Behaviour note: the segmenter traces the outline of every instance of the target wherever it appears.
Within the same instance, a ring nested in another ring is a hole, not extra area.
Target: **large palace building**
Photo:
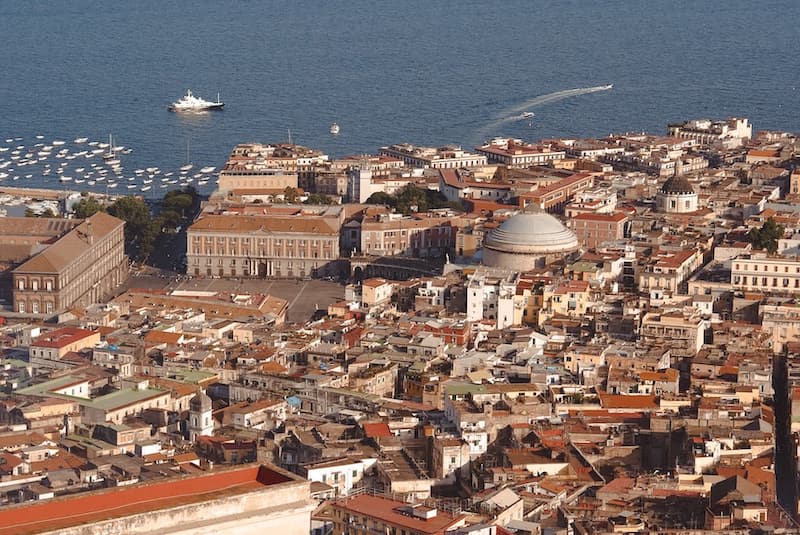
[[[127,258],[124,252],[124,221],[100,212],[75,225],[65,225],[59,220],[44,220],[36,224],[46,225],[50,222],[66,232],[39,243],[31,250],[33,254],[11,271],[11,291],[13,298],[13,311],[24,314],[52,314],[76,306],[83,306],[102,301],[110,296],[126,280],[128,272]],[[30,222],[30,218],[6,218],[20,220],[21,227]]]
[[[335,273],[335,262],[339,257],[339,226],[336,219],[305,214],[278,216],[271,217],[262,215],[225,215],[210,214],[202,216],[187,229],[187,274],[197,276],[229,276],[291,278]]]

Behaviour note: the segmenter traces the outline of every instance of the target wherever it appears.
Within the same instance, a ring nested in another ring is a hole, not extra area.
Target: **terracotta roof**
[[[362,285],[372,288],[376,288],[388,283],[387,280],[380,278],[371,278],[363,281]]]
[[[660,407],[656,401],[655,396],[645,395],[622,395],[600,394],[601,406],[605,409],[614,409],[618,408],[629,409],[652,410],[656,410]]]
[[[780,150],[762,149],[761,150],[757,149],[752,149],[748,151],[748,156],[769,157],[776,158],[780,156]]]
[[[280,217],[249,215],[204,215],[189,227],[189,232],[220,232],[259,233],[266,234],[275,232],[280,233],[298,233],[328,235],[338,235],[337,229],[332,228],[328,219],[307,216],[301,217]]]
[[[67,232],[79,224],[81,220],[74,220],[59,218],[37,218],[15,217],[4,217],[0,219],[0,235],[4,239],[11,236],[23,236],[27,237],[34,236],[49,238],[57,237]]]
[[[263,489],[270,486],[291,481],[290,477],[266,467],[249,465],[245,467],[181,478],[173,478],[165,481],[77,494],[37,503],[1,508],[0,513],[0,535],[18,535],[48,531],[59,531],[71,527],[114,518],[118,518],[212,500],[221,495],[232,495],[243,494]]]
[[[573,220],[603,221],[606,222],[620,222],[627,219],[627,215],[621,212],[605,213],[600,213],[584,212],[573,217]]]
[[[118,228],[125,225],[123,221],[103,212],[98,212],[87,219],[40,253],[18,267],[15,272],[55,273],[60,271],[70,264],[85,251],[90,249],[95,241],[103,238]]]
[[[0,449],[7,449],[30,445],[39,445],[49,440],[45,436],[37,432],[27,432],[23,433],[19,433],[0,436]]]
[[[61,348],[84,339],[97,333],[94,331],[69,327],[64,327],[43,334],[36,338],[32,343],[32,347]]]
[[[151,344],[178,344],[182,336],[181,333],[168,332],[154,329],[147,333],[144,338],[146,343]]]
[[[411,505],[404,503],[376,496],[360,495],[355,497],[334,501],[332,506],[340,508],[346,511],[378,519],[386,523],[413,530],[417,532],[426,534],[443,533],[451,526],[460,522],[465,516],[454,516],[442,511],[432,518],[427,520],[412,516],[403,512]]]
[[[392,436],[391,430],[389,428],[388,424],[381,422],[376,423],[366,423],[362,424],[364,431],[366,436],[370,438],[383,438]]]

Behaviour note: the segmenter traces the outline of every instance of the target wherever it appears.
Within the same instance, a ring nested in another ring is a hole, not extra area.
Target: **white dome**
[[[576,235],[553,216],[544,212],[525,212],[516,215],[508,219],[495,229],[489,232],[484,241],[484,247],[512,253],[547,254],[565,252],[571,252],[577,249],[579,245]]]

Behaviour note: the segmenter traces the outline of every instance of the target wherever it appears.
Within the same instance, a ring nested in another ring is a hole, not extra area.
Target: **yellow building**
[[[578,281],[572,280],[570,281],[545,287],[543,293],[543,309],[542,314],[548,317],[559,316],[576,317],[580,317],[585,314],[590,301],[589,290],[589,283],[585,281]]]

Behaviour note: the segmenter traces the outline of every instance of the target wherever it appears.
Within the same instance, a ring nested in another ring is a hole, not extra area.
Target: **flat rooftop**
[[[294,481],[290,475],[263,465],[248,465],[229,470],[216,471],[199,475],[172,479],[158,482],[77,494],[35,503],[3,508],[0,512],[0,535],[19,535],[59,530],[81,525],[177,507],[260,490],[273,485]]]

